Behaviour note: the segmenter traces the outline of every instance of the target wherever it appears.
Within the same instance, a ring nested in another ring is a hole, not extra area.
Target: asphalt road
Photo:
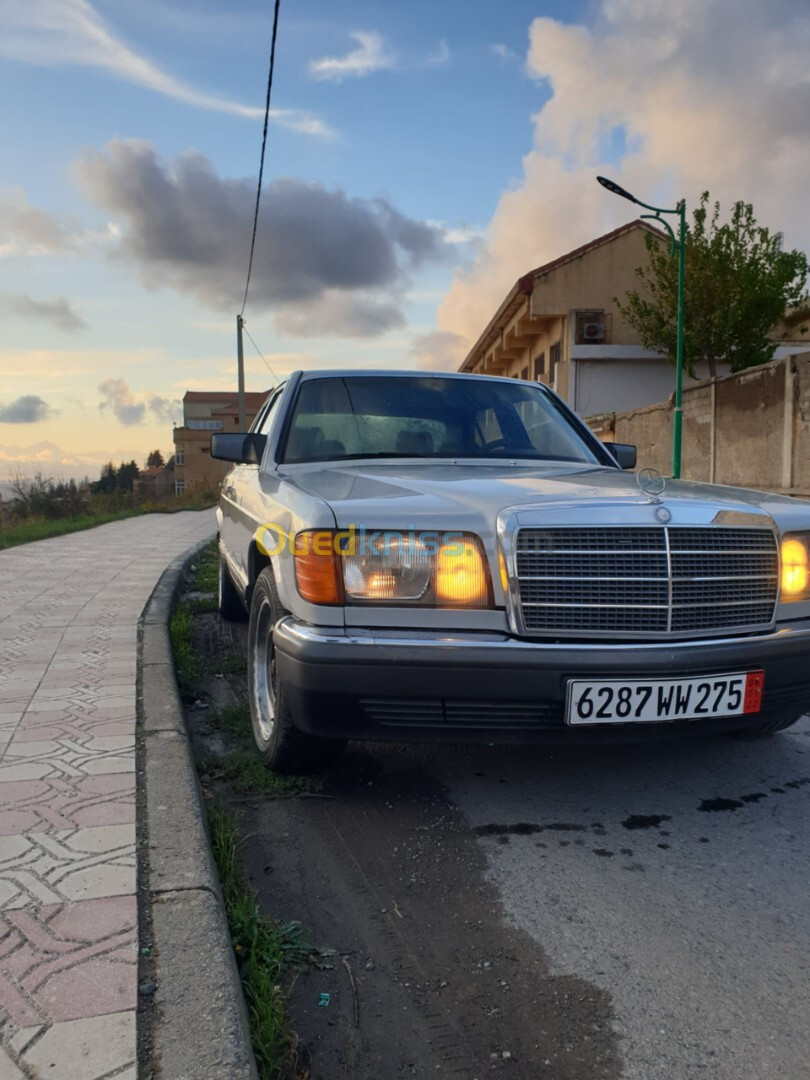
[[[620,746],[521,748],[354,744],[323,778],[323,797],[242,803],[248,868],[263,903],[276,918],[301,920],[315,941],[329,944],[353,966],[360,1014],[354,1014],[344,966],[299,976],[293,993],[292,1020],[311,1056],[313,1080],[372,1080],[441,1075],[476,1080],[494,1072],[522,1080],[806,1080],[810,1077],[810,863],[808,856],[810,784],[810,716],[789,731],[763,740],[714,737]],[[226,651],[244,648],[244,627],[227,627]],[[322,991],[333,993],[329,1011],[316,1006]],[[214,638],[226,628],[210,624]]]
[[[610,994],[625,1080],[799,1080],[810,1076],[810,869],[808,858],[808,804],[810,800],[810,717],[794,729],[769,739],[752,741],[718,738],[637,747],[520,751],[471,749],[446,753],[418,751],[422,763],[446,785],[450,798],[463,811],[486,851],[489,878],[500,892],[507,918],[541,945],[553,973],[579,976]]]

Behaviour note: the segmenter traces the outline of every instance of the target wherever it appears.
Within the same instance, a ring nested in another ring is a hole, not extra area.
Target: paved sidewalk
[[[136,625],[150,594],[169,561],[216,530],[213,510],[140,517],[0,552],[0,1078],[47,1077],[62,1080],[136,1079],[137,926],[135,844]]]

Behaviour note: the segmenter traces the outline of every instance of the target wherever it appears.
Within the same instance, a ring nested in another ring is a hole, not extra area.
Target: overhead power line
[[[276,383],[280,383],[281,381],[268,362],[255,342],[247,328],[246,324],[243,319],[242,324],[242,329],[247,336],[257,353],[264,363],[268,370],[276,381]]]
[[[274,15],[266,97],[264,121],[257,189],[249,261],[243,302],[240,315],[244,314],[247,301],[253,263],[258,221],[266,146],[268,130],[270,105],[274,70],[276,46],[280,4],[280,0],[275,0]]]

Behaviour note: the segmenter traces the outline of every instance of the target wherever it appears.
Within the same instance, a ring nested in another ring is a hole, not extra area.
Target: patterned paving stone
[[[134,734],[136,719],[137,621],[167,561],[214,531],[214,512],[140,518],[0,552],[0,1080],[48,1076],[58,1080],[135,1080],[135,1014],[137,979],[136,927]]]
[[[0,918],[0,997],[12,1021],[20,1028],[42,1023],[51,1023],[131,1009],[136,1005],[136,956],[137,910],[134,896],[94,900],[68,905],[51,905],[35,909],[5,912]]]
[[[30,1069],[35,1077],[57,1077],[61,1080],[101,1080],[114,1075],[116,1080],[123,1076],[135,1077],[135,1011],[131,1011],[112,1015],[81,1019],[55,1024],[39,1035],[21,1054],[18,1060]],[[119,1071],[128,1066],[127,1072]]]
[[[0,785],[0,836],[108,825],[135,824],[135,778],[133,772],[94,775],[89,777],[57,778],[29,782]]]

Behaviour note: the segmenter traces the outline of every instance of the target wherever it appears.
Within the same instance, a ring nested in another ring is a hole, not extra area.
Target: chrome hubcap
[[[253,674],[251,690],[253,699],[253,713],[258,735],[263,743],[267,743],[271,737],[275,726],[276,716],[276,661],[272,635],[273,625],[272,609],[268,600],[262,598],[253,627],[251,646],[253,663]]]

